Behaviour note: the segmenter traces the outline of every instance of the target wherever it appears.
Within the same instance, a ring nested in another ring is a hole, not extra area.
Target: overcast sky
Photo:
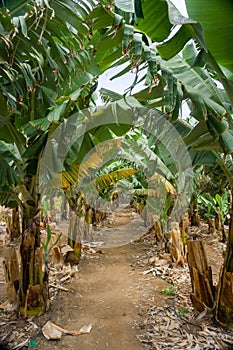
[[[175,5],[184,16],[187,16],[187,13],[185,4],[185,0],[169,0],[175,4]]]

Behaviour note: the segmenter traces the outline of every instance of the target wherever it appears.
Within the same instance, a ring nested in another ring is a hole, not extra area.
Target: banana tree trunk
[[[207,219],[208,225],[208,233],[210,234],[214,234],[216,230],[215,225],[215,220],[211,218],[209,218]]]
[[[38,316],[47,310],[49,305],[48,280],[48,272],[46,267],[43,272],[43,249],[40,243],[40,225],[39,208],[35,203],[31,203],[31,205],[26,205],[23,211],[23,228],[22,239],[20,249],[21,260],[20,281],[20,291],[19,295],[20,313],[25,316]]]
[[[183,268],[185,264],[184,245],[183,247],[182,235],[179,227],[179,223],[177,222],[173,222],[169,225],[171,225],[171,229],[168,233],[168,246],[171,256],[172,262],[173,260],[176,264],[182,266]]]
[[[190,218],[191,226],[195,226],[199,227],[200,225],[200,217],[198,213],[198,204],[196,200],[191,206],[190,211]]]
[[[221,325],[233,328],[233,287],[232,289],[233,283],[233,206],[232,204],[231,209],[229,228],[229,233],[228,237],[227,248],[224,262],[223,266],[220,272],[220,276],[217,290],[216,301],[216,319]],[[233,189],[232,192],[233,194]]]
[[[6,284],[6,289],[7,293],[8,301],[12,310],[17,310],[18,304],[18,296],[17,298],[19,287],[19,264],[17,256],[16,248],[11,246],[6,246],[4,247],[3,248],[3,258],[4,256],[3,264],[3,268],[5,276]]]
[[[212,272],[211,268],[208,264],[204,243],[201,239],[187,239],[187,257],[191,280],[192,286],[191,300],[193,304],[194,308],[200,312],[204,311],[205,307],[213,308],[214,304],[214,298],[215,292],[212,279]]]
[[[74,254],[73,261],[74,259],[73,263],[75,264],[78,264],[80,260],[81,256],[81,250],[82,246],[81,241],[80,222],[78,216],[76,212],[72,210],[70,210],[69,215],[69,219],[68,238],[68,243],[74,250],[75,256]]]
[[[224,224],[221,213],[220,207],[218,205],[217,208],[217,212],[215,218],[215,227],[217,231],[221,232],[222,236],[222,240],[221,240],[224,244],[226,241],[226,235],[225,231]]]
[[[215,227],[217,231],[221,232],[222,230],[222,221],[220,207],[218,206],[216,206],[215,224]]]
[[[15,238],[19,238],[21,233],[20,226],[20,218],[19,207],[17,207],[12,209],[12,217],[10,231],[10,239],[11,241],[15,239]]]
[[[61,220],[68,220],[67,205],[67,201],[65,197],[64,197],[62,202],[61,209]]]

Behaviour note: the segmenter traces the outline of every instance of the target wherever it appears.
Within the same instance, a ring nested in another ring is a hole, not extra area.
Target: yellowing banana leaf
[[[176,191],[173,185],[161,175],[157,173],[155,173],[150,179],[149,184],[153,182],[158,182],[163,183],[167,191],[168,192],[175,195],[176,193]]]
[[[110,186],[116,183],[120,180],[124,178],[130,177],[136,173],[136,170],[132,168],[127,168],[129,169],[121,169],[110,172],[107,174],[102,175],[93,180],[92,182],[88,184],[88,188],[90,186],[94,186],[100,189],[108,188]]]

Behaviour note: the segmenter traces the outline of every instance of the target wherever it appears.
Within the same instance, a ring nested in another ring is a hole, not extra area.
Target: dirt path
[[[80,271],[75,279],[69,284],[69,288],[73,293],[62,293],[58,303],[58,307],[52,319],[55,323],[70,330],[78,329],[84,325],[92,324],[92,329],[90,333],[85,335],[75,337],[71,336],[64,336],[61,341],[54,344],[54,342],[50,343],[41,336],[37,349],[43,349],[47,348],[54,349],[97,350],[111,349],[112,350],[141,350],[144,348],[137,338],[140,333],[138,326],[140,322],[140,316],[148,303],[155,303],[160,305],[164,305],[166,298],[160,294],[160,290],[167,287],[167,283],[161,279],[149,278],[141,273],[146,269],[142,267],[134,267],[134,263],[138,260],[139,256],[149,248],[140,243],[134,244],[133,243],[120,247],[100,250],[102,253],[91,254],[85,258],[80,267]]]
[[[116,214],[115,226],[95,231],[94,240],[97,246],[101,243],[99,248],[84,249],[84,256],[73,279],[65,286],[70,291],[66,292],[62,291],[57,299],[52,304],[52,316],[50,311],[41,317],[32,319],[34,324],[40,328],[34,329],[27,326],[27,321],[17,321],[9,315],[9,321],[15,321],[14,326],[5,340],[11,345],[19,344],[20,340],[16,339],[21,330],[23,335],[22,339],[34,339],[39,330],[47,321],[51,314],[51,321],[63,328],[70,330],[79,330],[82,326],[91,324],[92,328],[89,334],[77,336],[63,335],[61,341],[49,341],[40,333],[36,346],[38,350],[46,349],[55,350],[69,349],[76,350],[103,350],[107,349],[116,350],[140,350],[145,349],[137,337],[142,333],[143,323],[146,318],[146,309],[152,305],[164,306],[167,302],[167,297],[161,294],[161,289],[168,287],[168,283],[158,277],[142,274],[148,268],[147,264],[149,257],[150,247],[141,242],[133,243],[143,228],[141,221],[138,217],[132,216],[127,210]],[[6,295],[3,283],[0,287],[0,303],[6,300]],[[5,331],[0,331],[0,339],[5,339]],[[65,233],[67,228],[60,225],[58,229]],[[141,262],[146,257],[147,261]],[[2,277],[2,268],[0,273]]]
[[[133,238],[137,238],[141,223],[137,217],[121,212],[116,217],[115,227],[109,228],[103,228],[95,232],[93,245],[97,245],[95,249],[84,247],[84,253],[77,272],[70,282],[65,285],[69,292],[61,291],[53,302],[51,309],[45,314],[32,320],[26,320],[11,313],[5,313],[0,310],[0,340],[5,340],[13,347],[23,342],[32,341],[49,318],[57,325],[68,330],[79,330],[82,326],[93,325],[90,333],[77,336],[65,335],[58,341],[47,340],[40,332],[36,346],[36,350],[72,350],[123,350],[194,349],[226,349],[223,340],[227,335],[218,331],[211,322],[211,314],[207,314],[205,319],[201,320],[205,326],[201,325],[196,321],[190,301],[191,288],[188,267],[181,268],[170,262],[168,256],[158,251],[157,247],[152,242],[149,236],[132,243]],[[219,269],[222,259],[222,252],[218,239],[202,233],[207,245],[207,253],[213,268],[214,279],[217,280]],[[0,304],[6,300],[6,293],[2,267],[1,244],[0,246]],[[175,285],[175,296],[161,294],[162,289],[169,289],[170,285]],[[51,273],[50,283],[55,279],[60,284],[59,276],[53,278]],[[233,338],[231,333],[228,337],[229,344],[233,344]],[[65,232],[67,228],[60,225],[59,229]],[[131,242],[118,246],[119,242]],[[60,275],[64,276],[66,272],[62,270]],[[19,347],[24,350],[31,349],[27,347]],[[200,231],[206,232],[204,225]],[[179,311],[185,317],[178,316]]]

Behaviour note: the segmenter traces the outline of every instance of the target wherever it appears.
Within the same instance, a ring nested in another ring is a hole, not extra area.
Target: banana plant
[[[214,220],[217,213],[217,211],[216,204],[217,204],[216,200],[213,196],[208,193],[204,193],[198,196],[199,212],[202,217],[206,219],[210,218],[210,219]]]
[[[96,44],[102,40],[101,33],[102,28],[106,28],[108,39],[121,37],[120,27],[121,23],[115,23],[116,16],[104,6],[98,7],[92,1],[87,4],[84,0],[78,4],[68,0],[64,2],[58,1],[49,2],[33,2],[20,1],[3,3],[8,7],[1,7],[1,20],[3,29],[0,42],[1,56],[0,73],[3,78],[0,91],[1,113],[1,123],[0,134],[3,141],[7,144],[13,144],[21,158],[20,170],[17,176],[17,181],[18,197],[22,210],[23,224],[22,222],[23,236],[21,251],[23,258],[23,283],[20,293],[22,307],[27,304],[26,299],[28,288],[27,267],[34,258],[25,254],[29,249],[26,235],[27,229],[33,236],[32,242],[36,243],[31,251],[35,251],[40,245],[38,220],[37,215],[39,209],[40,195],[38,188],[38,174],[43,151],[49,137],[63,120],[82,108],[87,107],[96,88],[96,77],[104,66],[95,54]],[[91,139],[87,133],[85,140],[89,146],[83,146],[80,161],[92,144]],[[116,59],[112,53],[115,49],[115,41],[113,40],[110,45],[108,64]],[[95,15],[99,10],[104,12],[106,16],[101,25]],[[1,164],[9,170],[15,161],[13,157],[5,164],[1,158]],[[39,305],[39,313],[43,309],[43,305]],[[119,51],[117,55],[121,56],[123,52]],[[76,161],[70,157],[69,162]],[[8,186],[11,190],[11,183],[7,183]],[[13,168],[11,174],[13,179]],[[96,10],[92,13],[95,6]]]
[[[21,246],[22,264],[22,274],[20,290],[20,303],[23,314],[28,312],[23,308],[28,304],[26,299],[29,286],[29,266],[34,266],[35,257],[40,247],[40,230],[38,216],[41,195],[38,185],[38,178],[42,155],[48,139],[63,120],[83,108],[88,107],[97,86],[96,77],[104,69],[95,53],[97,42],[101,41],[101,28],[105,28],[109,32],[105,35],[110,39],[120,36],[117,29],[121,23],[115,23],[115,15],[101,4],[101,10],[105,11],[108,20],[100,25],[93,23],[95,16],[91,12],[100,7],[93,2],[80,1],[78,4],[70,0],[64,1],[40,1],[2,1],[0,9],[1,19],[0,52],[1,50],[0,74],[2,78],[0,86],[0,102],[1,106],[0,119],[1,154],[0,161],[2,191],[1,195],[2,203],[9,205],[20,205],[22,214],[22,242]],[[86,145],[81,149],[79,164],[92,145],[91,137],[87,133],[85,137]],[[30,278],[30,284],[38,286],[41,293],[43,288],[48,289],[47,277],[42,284],[34,273],[35,279]],[[37,312],[42,313],[47,306],[47,301],[41,296]],[[70,156],[67,166],[77,160],[70,151]],[[83,122],[82,117],[73,127],[77,127]],[[109,52],[115,48],[115,43],[113,39]],[[106,132],[102,127],[102,137],[106,137]],[[109,62],[113,62],[115,58],[109,58]],[[98,127],[93,131],[98,135]]]
[[[38,185],[38,175],[42,153],[46,144],[48,136],[52,133],[62,119],[68,117],[70,112],[74,112],[86,103],[96,86],[93,76],[99,72],[97,65],[93,62],[92,48],[86,44],[88,42],[87,35],[91,29],[83,22],[92,9],[91,1],[88,7],[84,0],[80,6],[68,0],[66,2],[56,1],[49,2],[19,1],[5,1],[0,8],[1,20],[0,49],[1,53],[0,72],[1,77],[0,92],[0,135],[1,139],[0,150],[0,157],[1,203],[13,207],[20,206],[22,215],[22,240],[20,249],[22,260],[22,264],[19,291],[19,302],[21,314],[40,314],[48,307],[48,277],[45,270],[44,279],[38,278],[38,265],[41,269],[43,256],[41,252],[40,239],[40,222],[39,218],[40,196]],[[65,92],[69,97],[62,103],[59,99]],[[32,305],[28,304],[29,294],[39,299],[32,299]]]

